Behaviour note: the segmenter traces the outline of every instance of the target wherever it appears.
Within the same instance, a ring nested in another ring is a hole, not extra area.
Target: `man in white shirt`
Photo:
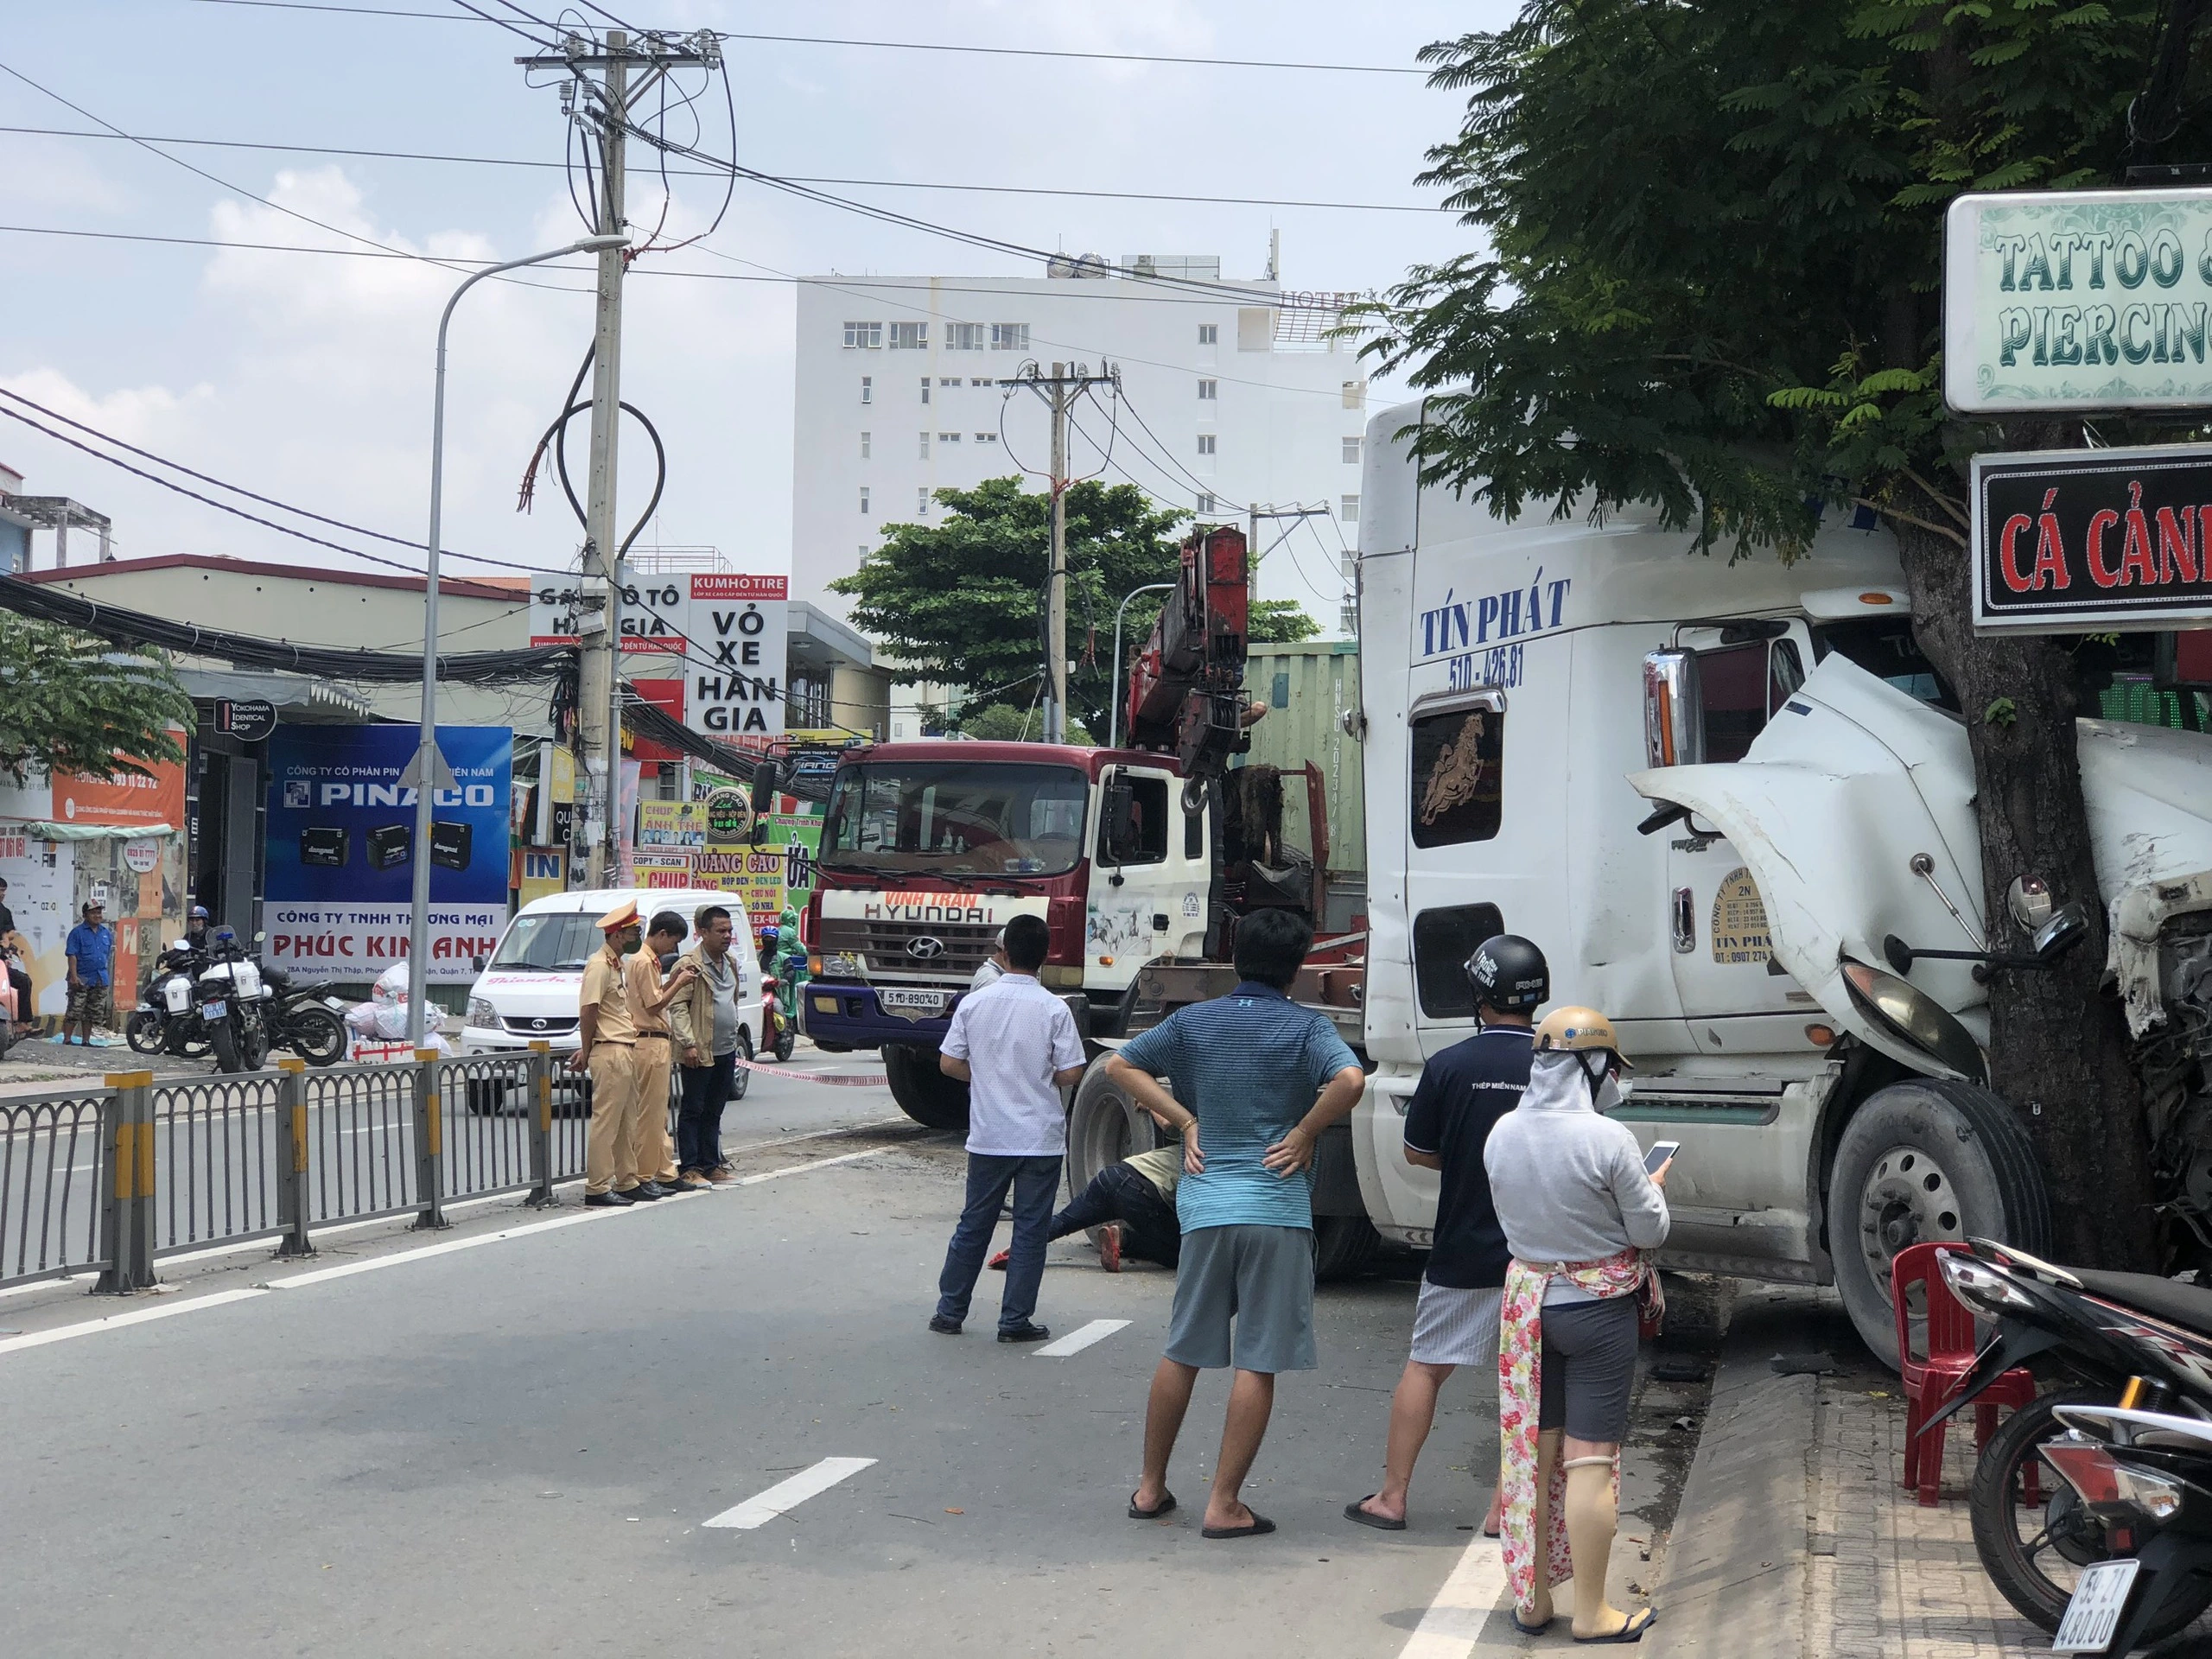
[[[1005,975],[960,1001],[941,1046],[940,1069],[970,1085],[968,1177],[964,1210],[948,1248],[931,1331],[959,1335],[1009,1186],[1014,1193],[1014,1232],[997,1334],[1001,1344],[1044,1340],[1051,1332],[1033,1321],[1065,1144],[1065,1110],[1059,1090],[1080,1080],[1084,1054],[1071,1013],[1036,977],[1050,949],[1049,928],[1042,917],[1025,916],[1013,919],[1004,930]]]

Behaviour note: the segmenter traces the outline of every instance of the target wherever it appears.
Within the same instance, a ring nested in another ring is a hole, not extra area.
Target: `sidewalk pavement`
[[[1675,1522],[1665,1570],[1653,1596],[1661,1618],[1644,1645],[1651,1659],[1800,1654],[1809,1659],[1985,1659],[2050,1653],[2050,1637],[2012,1610],[1979,1564],[1966,1501],[1976,1454],[1971,1418],[1947,1435],[1940,1504],[1923,1508],[1903,1485],[1905,1403],[1897,1378],[1865,1351],[1832,1293],[1743,1286],[1709,1412]],[[1832,1357],[1834,1374],[1780,1376],[1770,1363],[1776,1354]]]

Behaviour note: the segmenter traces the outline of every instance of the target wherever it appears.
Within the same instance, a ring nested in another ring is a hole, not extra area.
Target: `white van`
[[[531,901],[517,914],[470,990],[461,1046],[463,1055],[496,1055],[524,1052],[535,1041],[548,1041],[557,1057],[575,1051],[583,967],[602,942],[598,918],[626,900],[636,901],[642,926],[662,911],[673,911],[688,923],[683,950],[692,943],[688,924],[699,910],[712,904],[729,910],[734,927],[730,953],[739,969],[740,1057],[749,1059],[760,1051],[763,989],[757,942],[739,896],[712,889],[630,889],[573,890]]]

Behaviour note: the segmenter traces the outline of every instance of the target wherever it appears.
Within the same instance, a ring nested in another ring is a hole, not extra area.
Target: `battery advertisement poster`
[[[280,726],[270,739],[264,919],[267,959],[304,982],[367,982],[408,955],[416,861],[427,857],[430,867],[429,982],[465,984],[474,978],[474,958],[493,952],[507,918],[512,736],[508,728],[440,726],[436,740],[454,782],[435,794],[428,847],[416,845],[416,789],[400,780],[418,749],[418,727],[397,724],[353,727]]]

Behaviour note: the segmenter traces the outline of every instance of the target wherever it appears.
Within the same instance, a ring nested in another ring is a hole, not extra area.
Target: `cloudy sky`
[[[566,130],[553,90],[531,88],[512,60],[529,44],[447,0],[329,0],[429,16],[367,15],[223,0],[0,0],[0,385],[210,474],[371,528],[419,539],[423,531],[433,330],[454,275],[416,262],[195,245],[207,241],[501,258],[571,240],[582,230],[558,168],[306,154],[255,146],[290,145],[558,163]],[[888,181],[841,193],[1031,247],[1220,254],[1225,276],[1258,276],[1272,228],[1281,228],[1290,286],[1363,290],[1466,245],[1447,215],[894,188],[896,181],[1408,205],[1433,204],[1412,181],[1425,147],[1454,130],[1459,103],[1413,76],[1117,62],[734,40],[726,44],[741,162],[778,174]],[[671,478],[650,541],[717,544],[745,568],[779,569],[789,561],[792,272],[1027,273],[1034,264],[741,183],[719,229],[700,245],[640,264],[628,286],[623,392],[651,415],[669,443]],[[1084,51],[1408,67],[1421,43],[1501,20],[1501,0],[1354,7],[1304,0],[817,1],[804,6],[620,0],[608,9],[639,26]],[[487,283],[472,293],[454,327],[446,543],[543,569],[570,561],[575,523],[549,491],[529,518],[513,511],[518,475],[589,342],[588,276],[547,267],[537,288]],[[335,556],[157,489],[11,421],[0,421],[0,460],[24,473],[29,493],[70,495],[112,517],[126,556],[188,551],[316,563]],[[670,229],[702,230],[723,193],[711,178],[677,178]],[[728,153],[720,86],[701,103],[707,149]],[[633,175],[632,219],[659,217],[659,182]],[[626,436],[624,495],[639,502],[652,479]],[[70,137],[108,124],[162,144]],[[557,19],[552,0],[524,0],[519,10]]]

